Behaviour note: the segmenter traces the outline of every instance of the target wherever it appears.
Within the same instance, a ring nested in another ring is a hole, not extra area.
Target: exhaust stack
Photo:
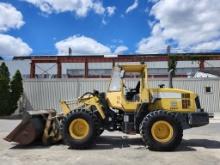
[[[172,81],[173,79],[173,75],[174,69],[170,69],[169,72],[169,76],[168,74],[169,80],[169,88],[173,88],[173,81]]]

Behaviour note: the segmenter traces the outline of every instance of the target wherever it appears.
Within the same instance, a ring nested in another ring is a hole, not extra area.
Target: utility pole
[[[169,80],[169,87],[172,88],[173,88],[173,83],[172,80],[173,82],[174,68],[172,67],[176,67],[176,61],[174,61],[170,55],[171,53],[170,54],[171,48],[168,44],[167,49],[167,53],[169,62],[168,60],[168,68],[169,76],[168,74]]]
[[[68,55],[71,56],[72,54],[72,50],[69,46],[68,53]]]
[[[167,52],[168,58],[170,56],[171,48],[169,44],[167,47]]]

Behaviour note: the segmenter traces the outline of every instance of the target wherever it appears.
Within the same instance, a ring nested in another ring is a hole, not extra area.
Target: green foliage
[[[10,80],[10,75],[7,67],[4,62],[0,65],[0,116],[13,114],[12,113],[17,109],[17,103],[19,99],[23,92],[22,79],[21,73],[18,70],[13,77],[11,83]]]
[[[10,110],[10,102],[9,104],[10,96],[10,88],[9,84],[10,80],[10,77],[8,69],[4,62],[0,65],[0,115],[8,114]]]
[[[169,57],[168,66],[168,70],[169,72],[172,68],[173,70],[172,76],[175,76],[175,74],[177,63],[177,57],[174,55],[170,55]]]
[[[10,100],[11,104],[11,113],[13,113],[17,108],[17,103],[23,92],[22,78],[21,74],[19,70],[18,69],[12,79],[11,84],[10,82],[11,92]]]
[[[5,80],[5,82],[9,83],[10,81],[10,74],[8,68],[4,62],[0,65],[0,78],[1,80]]]

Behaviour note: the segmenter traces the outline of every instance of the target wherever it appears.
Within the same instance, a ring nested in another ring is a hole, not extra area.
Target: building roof
[[[23,56],[17,56],[13,57],[13,60],[31,59],[48,58],[55,58],[53,57],[60,58],[70,58],[74,57],[78,58],[91,57],[103,57],[108,58],[108,56],[109,55],[97,55],[93,54],[95,55],[73,55],[69,56],[69,55],[64,56],[52,55],[41,55]],[[169,54],[174,56],[174,55],[178,57],[193,57],[193,56],[202,58],[207,57],[220,57],[220,52],[206,52],[208,53],[202,52],[204,53],[171,53]],[[127,57],[125,58],[130,57],[145,56],[152,57],[156,57],[160,56],[165,57],[169,55],[165,53],[161,53],[159,54],[136,54],[118,55],[114,56],[115,58],[120,57],[120,58]],[[112,57],[110,54],[109,57],[113,58]]]
[[[194,78],[218,78],[218,76],[216,75],[204,72],[196,72],[194,76]]]
[[[220,77],[220,71],[216,69],[209,68],[205,68],[203,72],[206,73],[215,75]]]

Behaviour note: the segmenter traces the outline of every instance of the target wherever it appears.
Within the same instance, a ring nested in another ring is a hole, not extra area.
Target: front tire
[[[154,111],[149,113],[143,120],[140,126],[140,133],[142,137],[143,142],[148,146],[150,150],[163,151],[170,151],[175,149],[180,143],[182,141],[183,131],[181,124],[173,113],[169,113],[163,110],[158,110],[160,111]]]
[[[78,109],[72,111],[65,117],[64,118],[62,125],[62,133],[63,139],[66,144],[72,148],[77,149],[82,149],[89,148],[94,142],[96,134],[95,128],[95,124],[91,113],[90,112],[85,110],[86,109]]]

